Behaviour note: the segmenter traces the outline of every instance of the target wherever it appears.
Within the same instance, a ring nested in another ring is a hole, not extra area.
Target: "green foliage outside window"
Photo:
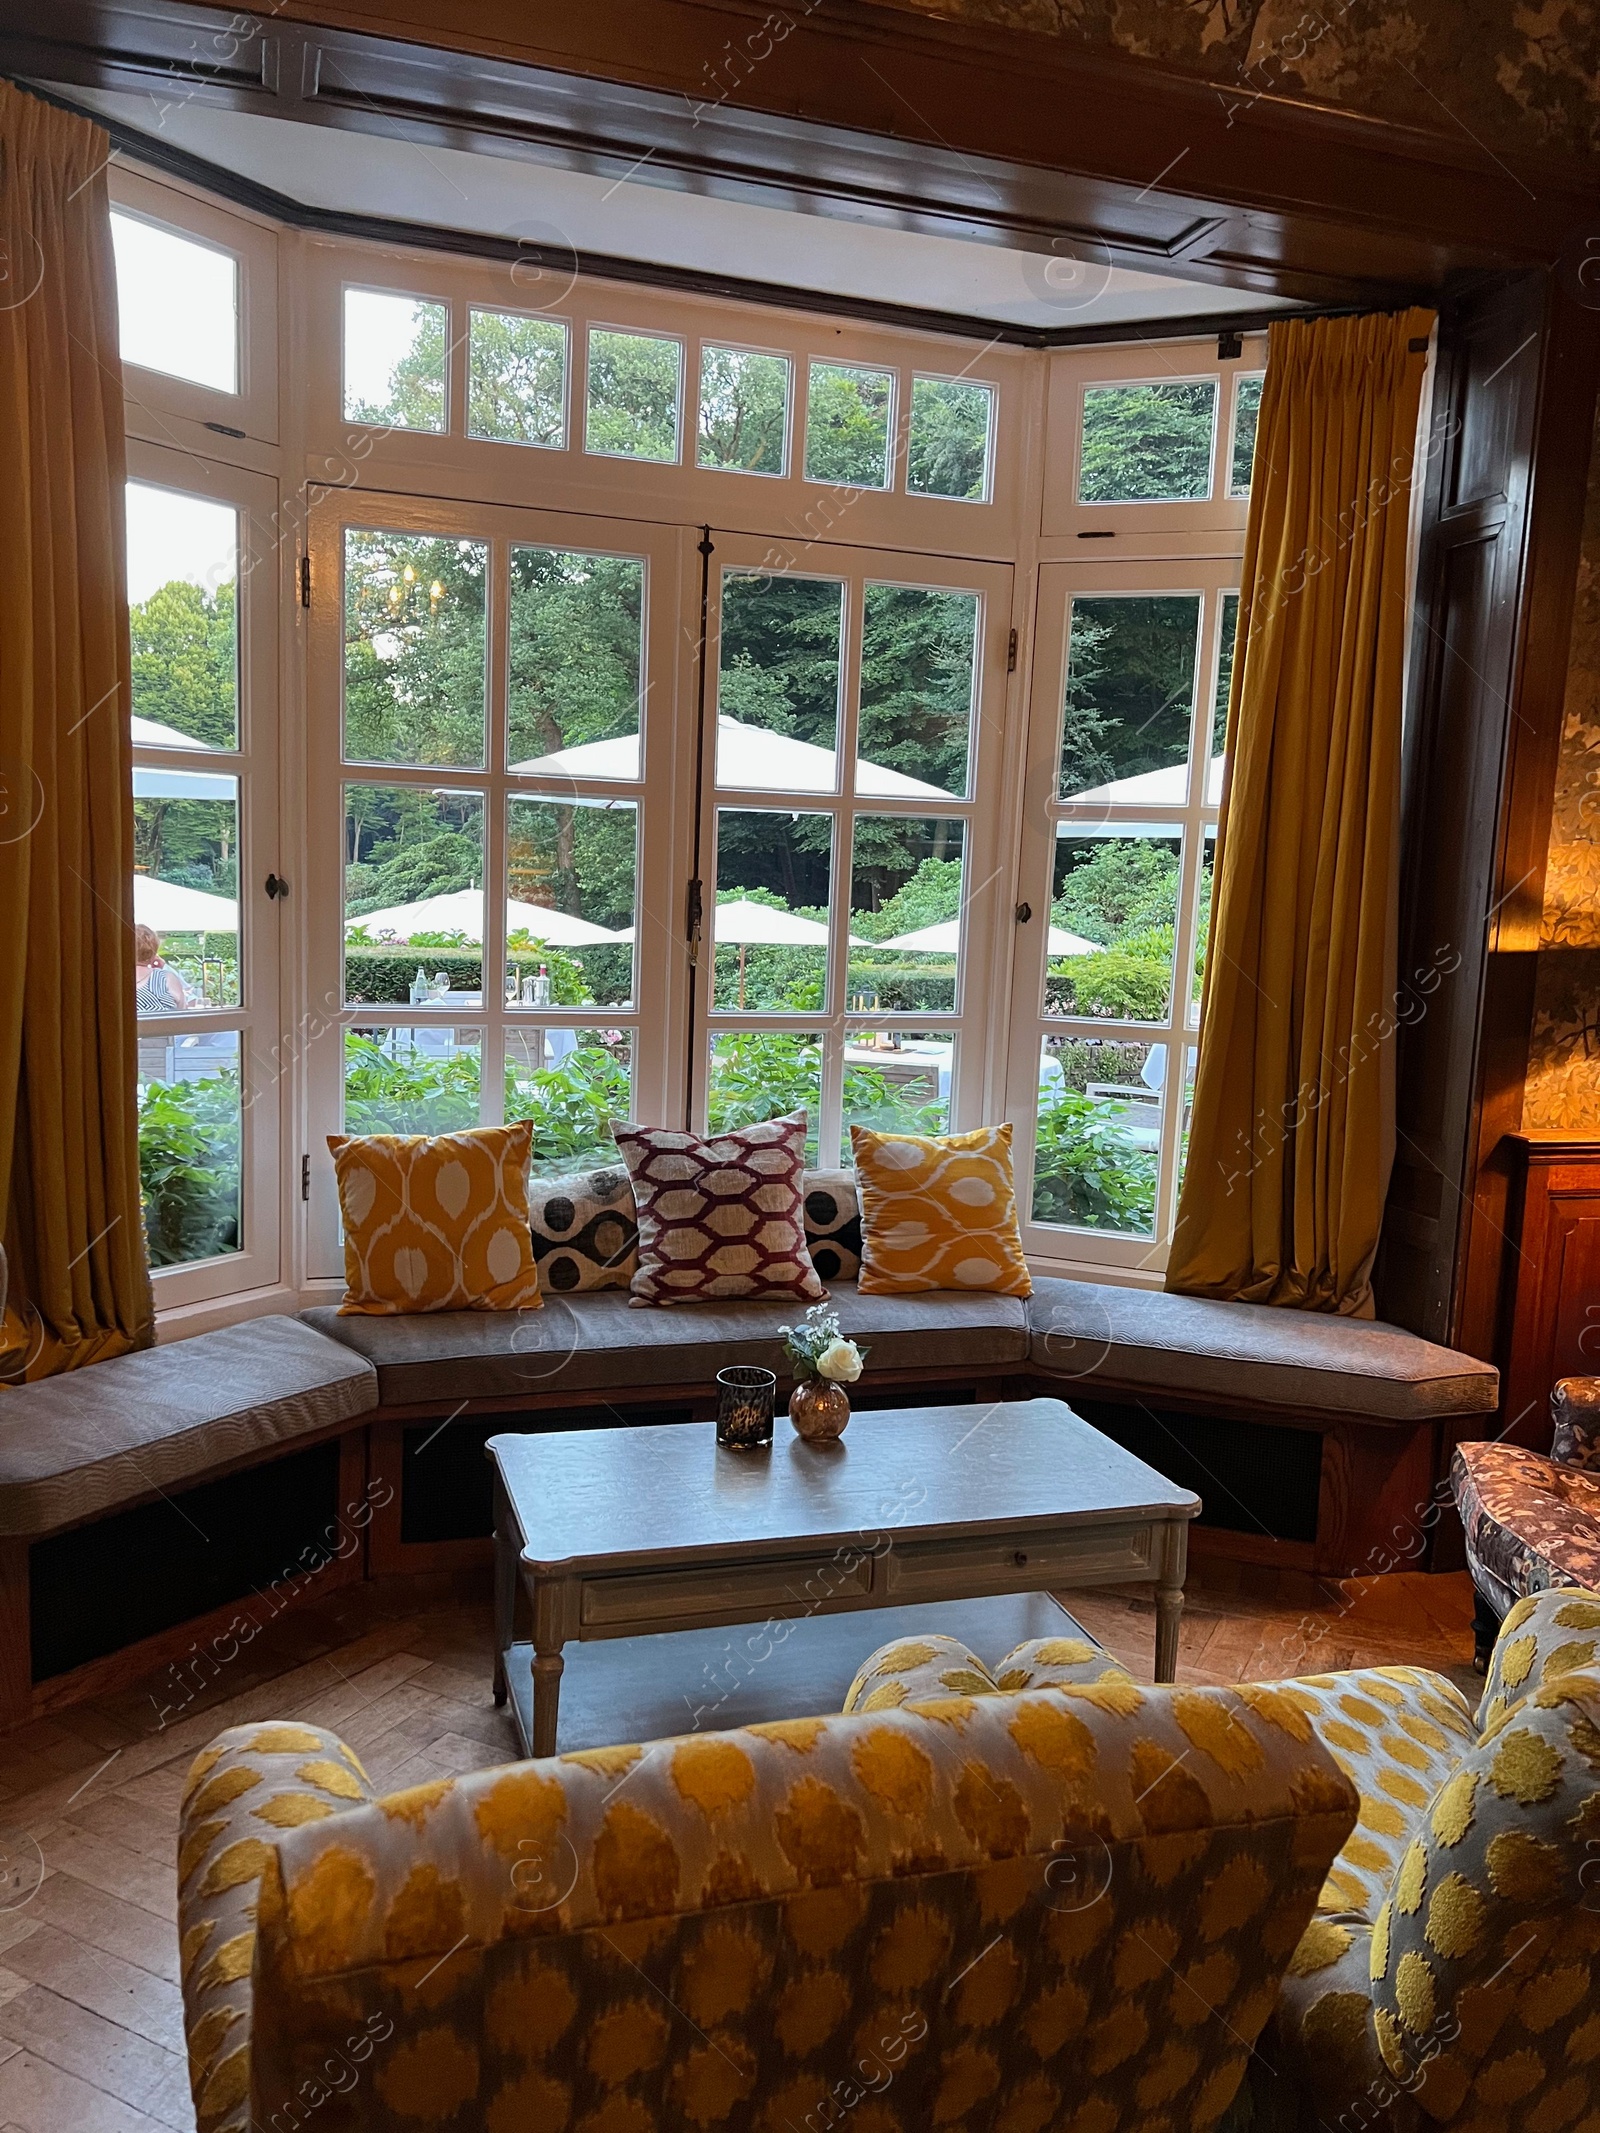
[[[240,1085],[237,1073],[224,1072],[192,1081],[148,1081],[139,1087],[138,1139],[143,1209],[150,1264],[154,1268],[182,1265],[240,1249]]]
[[[698,421],[698,464],[705,468],[776,476],[784,471],[791,365],[786,357],[707,345],[703,348]]]
[[[1092,387],[1084,395],[1079,501],[1088,504],[1202,499],[1210,495],[1212,450],[1216,410],[1216,389],[1213,381],[1173,382]]]
[[[981,500],[985,492],[989,432],[993,395],[991,387],[962,380],[917,377],[913,383],[909,432],[907,486],[909,493],[962,500]]]
[[[590,328],[588,346],[588,391],[585,441],[588,451],[670,463],[678,458],[678,428],[683,346],[677,339]]]
[[[474,309],[470,327],[467,426],[472,437],[552,447],[565,445],[567,328],[561,321]]]
[[[893,372],[815,361],[811,362],[806,426],[805,473],[807,480],[877,490],[887,489],[890,478],[890,413],[893,396]]]

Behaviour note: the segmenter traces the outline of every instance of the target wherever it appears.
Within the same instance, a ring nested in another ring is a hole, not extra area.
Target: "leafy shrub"
[[[1153,1232],[1158,1164],[1157,1151],[1143,1146],[1098,1101],[1073,1089],[1064,1089],[1039,1107],[1033,1195],[1034,1220],[1145,1235]]]
[[[199,1080],[145,1083],[139,1096],[138,1139],[143,1209],[150,1264],[155,1268],[184,1264],[240,1249],[240,1086],[237,1074],[226,1072]]]

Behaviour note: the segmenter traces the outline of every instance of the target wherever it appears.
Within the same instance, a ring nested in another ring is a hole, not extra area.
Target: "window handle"
[[[287,897],[290,888],[287,880],[275,873],[269,872],[264,884],[266,894],[271,901]]]
[[[1031,904],[1027,902],[1020,902],[1015,907],[1015,919],[1018,924],[1026,924],[1031,920],[1032,914]]]

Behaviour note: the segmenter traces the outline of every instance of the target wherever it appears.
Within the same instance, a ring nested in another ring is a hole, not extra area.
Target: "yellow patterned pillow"
[[[527,1185],[532,1123],[525,1121],[510,1126],[427,1136],[327,1136],[338,1182],[343,1223],[347,1290],[339,1309],[345,1314],[386,1315],[452,1310],[517,1310],[541,1305],[530,1230]]]
[[[1026,1297],[1032,1289],[1019,1237],[1011,1161],[1010,1123],[962,1134],[929,1137],[883,1133],[852,1125],[851,1134],[861,1200],[863,1244],[858,1287],[865,1293],[892,1294],[932,1290],[985,1291]]]

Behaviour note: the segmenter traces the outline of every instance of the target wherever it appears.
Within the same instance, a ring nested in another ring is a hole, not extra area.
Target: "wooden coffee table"
[[[712,1423],[495,1436],[486,1447],[495,1471],[495,1703],[510,1701],[525,1754],[555,1753],[564,1648],[571,1642],[642,1638],[743,1624],[772,1625],[776,1645],[795,1634],[777,1626],[861,1610],[921,1608],[944,1615],[946,1602],[1142,1580],[1156,1586],[1155,1679],[1174,1678],[1189,1524],[1201,1505],[1053,1399],[858,1413],[836,1445],[804,1444],[780,1415],[772,1447],[753,1452],[718,1448]],[[531,1670],[531,1697],[511,1690]]]

